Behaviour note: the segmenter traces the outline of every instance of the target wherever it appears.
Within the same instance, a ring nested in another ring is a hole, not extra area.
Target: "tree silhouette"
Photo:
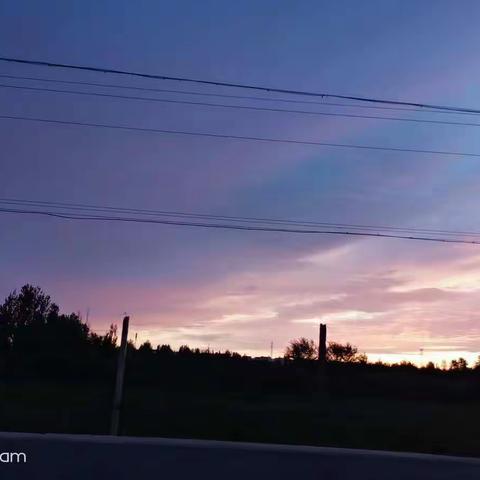
[[[189,356],[193,354],[192,350],[187,346],[189,345],[181,345],[178,351],[179,355],[184,356]]]
[[[10,350],[36,353],[43,351],[71,350],[88,343],[90,332],[89,327],[80,320],[79,316],[73,313],[69,315],[60,314],[58,306],[40,288],[27,284],[21,288],[19,294],[15,291],[8,296],[0,307],[0,344]]]
[[[349,343],[343,344],[335,342],[329,342],[327,350],[327,360],[331,361],[344,362],[350,362],[367,363],[367,355],[358,353],[358,348],[354,346]]]
[[[455,359],[451,361],[450,368],[450,370],[460,371],[464,371],[468,369],[468,364],[467,362],[464,358],[460,357],[459,359]]]
[[[111,361],[116,350],[117,336],[116,326],[112,325],[105,335],[99,335],[91,331],[88,325],[82,321],[78,314],[61,314],[58,307],[40,288],[28,284],[23,286],[19,292],[13,291],[0,306],[0,371],[10,375],[36,375],[80,377],[99,375],[113,367],[115,363]]]
[[[290,343],[286,349],[285,354],[285,358],[293,360],[311,360],[316,357],[317,349],[313,340],[312,340],[303,337],[298,339],[290,341]]]
[[[480,355],[478,356],[473,368],[476,370],[480,370]]]
[[[169,356],[173,354],[173,351],[169,344],[164,344],[162,345],[157,347],[157,350],[158,354],[165,356]]]
[[[146,354],[152,353],[153,351],[151,343],[147,339],[147,341],[140,345],[139,350],[138,348],[139,353]]]

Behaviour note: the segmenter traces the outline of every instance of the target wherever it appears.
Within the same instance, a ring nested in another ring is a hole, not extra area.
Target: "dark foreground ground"
[[[480,427],[480,403],[477,399],[459,398],[398,398],[394,395],[363,394],[322,391],[281,393],[277,392],[235,392],[195,390],[167,392],[162,386],[127,385],[122,428],[122,434],[133,436],[151,436],[312,445],[417,452],[451,455],[480,456],[480,443],[477,438]],[[102,435],[108,433],[112,391],[103,383],[67,383],[51,381],[20,381],[0,383],[0,431],[74,433]]]
[[[241,480],[270,478],[283,479],[369,480],[378,479],[400,480],[418,478],[425,480],[471,480],[480,478],[480,460],[441,456],[405,454],[308,447],[299,447],[185,440],[98,437],[19,434],[0,434],[0,450],[26,453],[26,463],[0,463],[0,475],[2,479],[30,480],[50,478],[76,480],[114,478],[118,480],[129,479],[174,478],[179,480],[197,478]]]
[[[0,475],[3,480],[29,480],[49,478],[67,478],[71,480],[114,478],[118,480],[127,479],[174,478],[179,480],[197,478],[242,480],[271,478],[286,479],[371,480],[383,479],[398,480],[406,478],[471,480],[480,478],[480,460],[441,456],[405,454],[310,447],[300,447],[187,440],[153,439],[124,437],[120,438],[58,435],[10,434],[0,433],[0,450],[26,453],[26,463],[0,463]]]

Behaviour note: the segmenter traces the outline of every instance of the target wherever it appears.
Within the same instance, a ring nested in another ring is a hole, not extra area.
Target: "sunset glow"
[[[353,343],[372,360],[440,363],[462,355],[472,364],[480,352],[480,247],[390,239],[214,230],[158,225],[83,222],[3,214],[0,231],[0,296],[27,283],[41,286],[66,311],[80,312],[96,331],[103,332],[128,312],[137,341],[229,350],[256,355],[269,355],[271,342],[278,357],[291,339],[303,336],[317,340],[319,323],[328,323],[328,340]],[[334,148],[128,132],[2,121],[0,136],[2,148],[0,196],[228,215],[439,230],[480,231],[478,212],[480,162],[478,158]],[[270,19],[270,7],[259,5],[256,18],[242,17],[240,4],[218,6],[221,20],[213,22],[200,6],[194,6],[195,26],[183,21],[183,13],[172,6],[143,17],[142,23],[129,23],[131,5],[96,14],[124,27],[130,48],[119,48],[119,33],[106,34],[94,21],[88,31],[78,26],[92,14],[79,8],[76,22],[64,23],[57,37],[39,43],[37,57],[129,69],[325,91],[461,105],[480,105],[477,20],[445,5],[441,18],[428,4],[405,7],[392,1],[357,13],[355,19],[332,2],[328,8],[333,18],[341,18],[342,37],[333,21],[320,27],[305,5],[293,3]],[[478,128],[379,120],[224,109],[194,106],[129,102],[106,98],[75,98],[19,91],[14,96],[4,89],[0,93],[3,115],[41,115],[75,121],[113,123],[149,128],[189,130],[226,134],[430,150],[480,152]],[[407,118],[411,111],[360,111],[347,107],[335,107],[302,104],[301,109]],[[24,22],[29,42],[36,44],[34,11]],[[187,45],[180,59],[168,46],[172,35]],[[241,35],[236,18],[249,18],[252,35]],[[439,114],[436,120],[477,121],[467,116]],[[13,38],[19,28],[6,24],[0,36]],[[14,65],[10,71],[18,75],[31,73],[26,66]],[[142,78],[144,88],[159,88],[158,82]],[[463,27],[445,37],[454,21]],[[73,51],[67,47],[73,39],[83,47]],[[180,88],[165,81],[160,88]],[[431,27],[430,36],[423,35],[426,23]],[[422,118],[431,119],[433,115],[421,111]],[[202,85],[202,93],[214,91]]]

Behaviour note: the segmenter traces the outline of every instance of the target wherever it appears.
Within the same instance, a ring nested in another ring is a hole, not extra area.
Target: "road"
[[[77,435],[10,433],[0,433],[0,474],[0,479],[5,480],[66,479],[70,480],[91,479],[139,480],[156,478],[182,480],[206,479],[210,480],[281,479],[363,480],[448,479],[461,480],[480,479],[480,459],[346,449],[191,440]],[[4,452],[26,453],[26,463],[18,463],[15,457],[7,457]]]

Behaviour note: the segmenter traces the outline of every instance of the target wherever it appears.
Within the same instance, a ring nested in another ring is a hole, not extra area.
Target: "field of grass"
[[[378,395],[334,394],[321,391],[285,394],[252,392],[164,391],[159,386],[129,385],[126,390],[122,429],[122,434],[137,436],[159,436],[348,447],[480,456],[478,433],[480,429],[480,402],[451,399],[445,400],[394,398]],[[108,433],[112,395],[111,388],[103,383],[75,383],[55,382],[51,381],[17,381],[0,384],[0,430],[11,431],[87,433],[102,434]]]

